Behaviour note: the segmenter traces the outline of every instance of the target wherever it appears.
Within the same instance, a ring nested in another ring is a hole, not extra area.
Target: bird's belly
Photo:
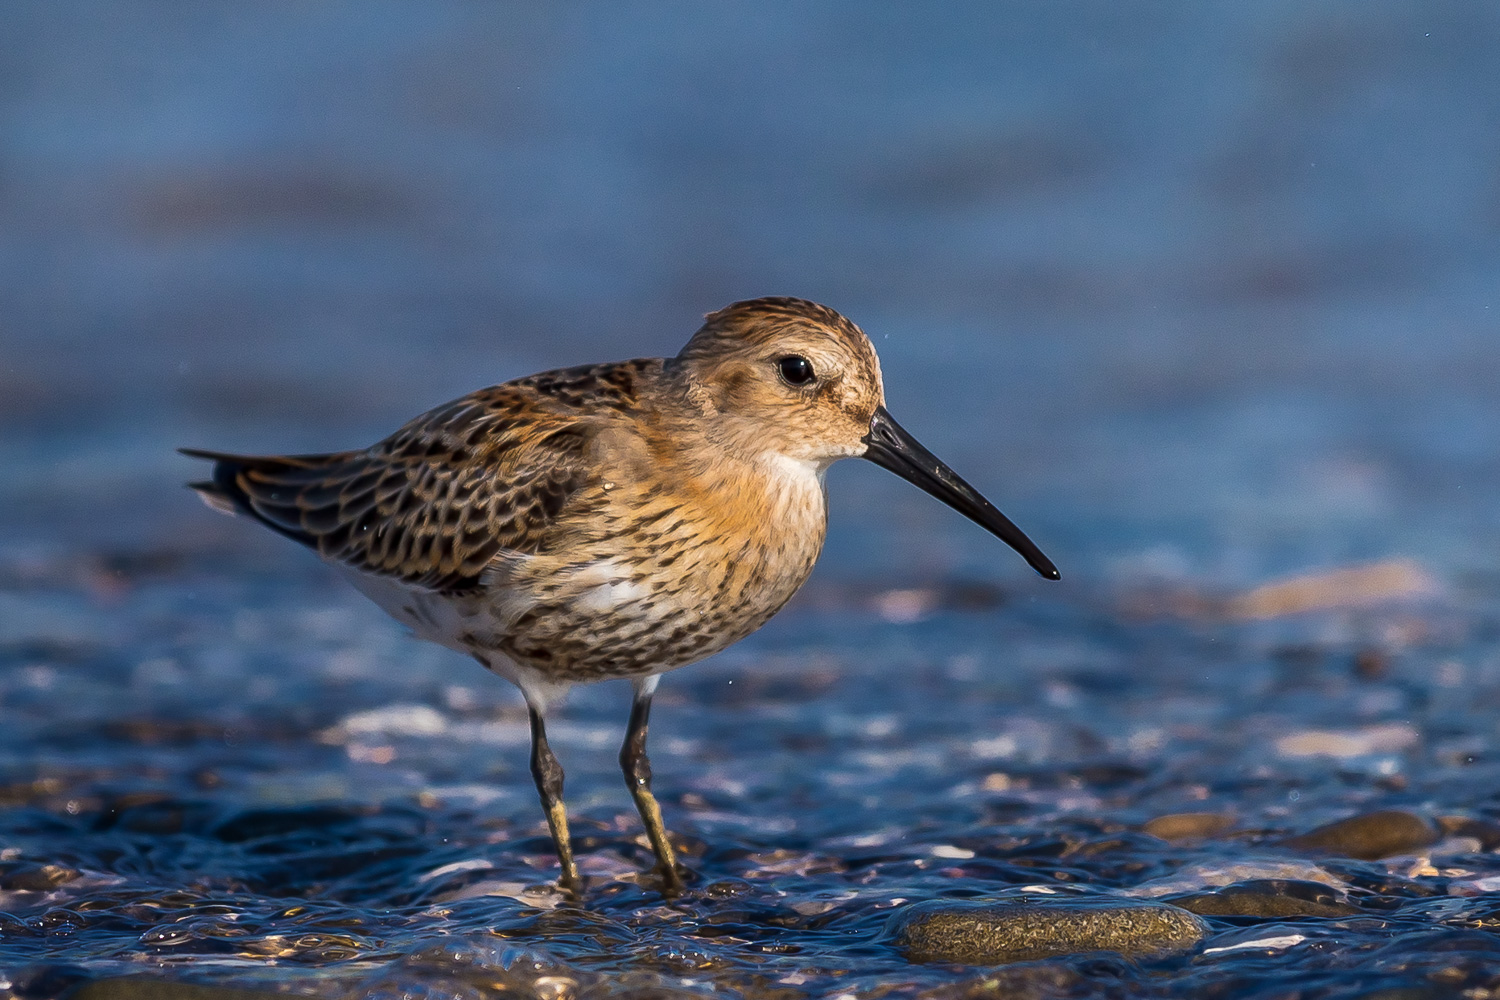
[[[688,552],[657,554],[634,560],[613,555],[563,570],[537,586],[537,601],[512,622],[504,646],[508,655],[538,670],[571,680],[582,681],[653,674],[683,666],[718,651],[754,632],[785,604],[805,580],[816,557],[816,548],[789,561],[734,557],[744,552],[724,554],[721,546],[705,543]]]
[[[709,555],[707,546],[691,554],[691,572],[676,573],[656,559],[633,562],[616,557],[591,560],[536,580],[516,579],[473,594],[449,596],[368,574],[347,574],[358,589],[419,637],[474,656],[492,670],[525,687],[517,671],[558,682],[580,682],[655,674],[697,661],[732,644],[759,628],[795,593],[810,571],[816,552],[790,566],[772,567],[764,560],[735,561]]]

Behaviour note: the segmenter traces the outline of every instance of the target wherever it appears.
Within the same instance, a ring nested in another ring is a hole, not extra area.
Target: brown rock
[[[214,986],[172,981],[144,975],[131,975],[98,980],[84,984],[68,994],[68,1000],[262,1000],[269,997],[286,997],[281,991],[255,990],[223,986]]]
[[[1393,560],[1378,563],[1299,575],[1271,582],[1234,597],[1228,604],[1231,617],[1254,620],[1269,619],[1313,611],[1358,607],[1431,596],[1441,590],[1438,581],[1420,566],[1407,560]]]
[[[1456,837],[1469,837],[1478,841],[1483,851],[1491,852],[1500,846],[1500,825],[1488,820],[1459,816],[1443,816],[1437,818],[1437,825],[1445,836]]]
[[[1366,681],[1375,681],[1383,679],[1389,675],[1391,667],[1390,658],[1380,650],[1372,647],[1364,647],[1355,653],[1352,662],[1353,673],[1358,679]]]
[[[1105,950],[1129,957],[1149,957],[1189,949],[1205,936],[1208,927],[1200,918],[1180,908],[1160,903],[1119,900],[1036,900],[1023,898],[1010,901],[968,902],[941,900],[911,905],[896,915],[889,926],[896,942],[912,962],[949,962],[974,965],[996,965]]]
[[[1298,730],[1277,738],[1274,745],[1276,752],[1282,757],[1301,758],[1324,756],[1345,759],[1380,753],[1401,753],[1421,743],[1421,734],[1414,726],[1404,722],[1389,722],[1343,730]]]
[[[1161,815],[1142,825],[1143,832],[1171,842],[1214,837],[1230,829],[1235,823],[1234,816],[1224,813],[1198,812]]]
[[[917,1000],[1054,1000],[1063,996],[1089,995],[1090,982],[1085,975],[1063,963],[1043,963],[1039,962],[990,969],[980,976],[938,985],[916,994]]]
[[[1297,917],[1333,917],[1357,915],[1364,912],[1321,883],[1290,880],[1253,880],[1230,885],[1217,890],[1171,899],[1174,905],[1203,916],[1241,916],[1274,918]]]
[[[45,892],[79,878],[81,874],[78,870],[66,866],[54,864],[20,865],[0,875],[0,890]]]
[[[1440,835],[1437,826],[1424,817],[1402,810],[1382,810],[1355,816],[1319,827],[1281,841],[1282,847],[1337,855],[1362,860],[1374,860],[1413,852],[1436,843]]]

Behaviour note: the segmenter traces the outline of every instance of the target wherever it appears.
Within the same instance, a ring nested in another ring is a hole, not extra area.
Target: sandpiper
[[[330,454],[260,457],[184,449],[185,454],[214,461],[212,480],[189,484],[214,510],[248,516],[311,549],[346,573],[354,585],[417,635],[464,653],[519,686],[529,709],[532,769],[567,888],[580,886],[563,801],[563,772],[545,738],[545,714],[574,683],[631,678],[634,694],[620,762],[668,890],[680,886],[680,874],[652,787],[646,743],[650,704],[661,674],[720,651],[763,625],[805,582],[823,545],[826,530],[825,469],[841,457],[864,457],[919,486],[1013,546],[1044,578],[1059,579],[1058,570],[1010,520],[907,433],[886,411],[878,357],[862,330],[833,309],[797,298],[770,297],[735,303],[710,315],[678,355],[549,371],[479,390],[423,414],[371,448]]]

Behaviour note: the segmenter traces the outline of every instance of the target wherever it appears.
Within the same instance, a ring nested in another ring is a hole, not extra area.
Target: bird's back
[[[605,416],[635,405],[640,377],[660,370],[662,361],[651,359],[547,372],[479,390],[422,414],[382,441],[364,450],[300,456],[248,456],[184,449],[185,454],[215,461],[211,480],[190,484],[212,507],[249,516],[352,570],[391,578],[442,593],[473,591],[494,559],[507,554],[528,555],[561,544],[594,475],[586,453]]]

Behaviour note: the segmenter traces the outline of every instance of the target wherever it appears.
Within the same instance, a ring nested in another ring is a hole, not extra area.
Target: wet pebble
[[[261,1000],[268,997],[284,997],[286,993],[276,990],[260,990],[169,981],[150,976],[136,976],[132,975],[99,980],[84,984],[66,995],[68,1000]]]
[[[1194,893],[1246,881],[1268,879],[1316,882],[1342,890],[1348,888],[1348,883],[1320,866],[1299,860],[1248,858],[1241,861],[1188,864],[1170,875],[1122,890],[1125,896],[1156,899],[1178,894]]]
[[[19,1000],[42,1000],[65,995],[72,996],[68,991],[73,987],[90,979],[90,973],[81,966],[67,964],[27,965],[4,976],[8,980],[11,992],[6,996],[13,996]]]
[[[82,874],[77,870],[66,866],[54,864],[27,864],[16,866],[0,874],[0,890],[13,892],[18,891],[31,891],[44,892],[77,879]]]
[[[361,1000],[412,1000],[420,998],[451,1000],[486,1000],[495,996],[548,998],[555,1000],[581,996],[608,996],[614,998],[651,998],[655,1000],[703,1000],[704,990],[684,987],[682,972],[702,970],[703,962],[689,961],[672,975],[664,975],[636,960],[632,969],[605,974],[576,967],[544,951],[476,937],[427,946],[375,972],[349,997]],[[660,952],[648,958],[663,958]]]
[[[1116,900],[1025,900],[976,902],[941,900],[910,905],[895,915],[888,926],[897,945],[912,962],[950,962],[974,965],[995,965],[1098,951],[1114,952],[1130,957],[1149,957],[1192,948],[1207,932],[1207,926],[1199,917],[1177,907],[1159,903]]]
[[[1049,1000],[1059,997],[1091,994],[1090,973],[1096,970],[1074,969],[1070,964],[1037,962],[987,970],[981,977],[944,984],[917,994],[918,1000]]]
[[[1402,722],[1391,722],[1350,729],[1329,730],[1317,729],[1305,729],[1287,733],[1276,740],[1274,746],[1280,756],[1293,759],[1323,757],[1350,759],[1379,754],[1395,754],[1404,752],[1418,745],[1422,739],[1415,726]]]
[[[1231,828],[1235,821],[1233,816],[1225,813],[1193,812],[1166,815],[1154,818],[1142,826],[1143,832],[1170,842],[1210,838],[1223,833]]]
[[[1302,834],[1283,839],[1280,843],[1282,847],[1330,854],[1361,860],[1375,860],[1398,855],[1412,853],[1437,842],[1440,835],[1437,826],[1423,816],[1400,810],[1382,810],[1354,816],[1315,828]]]
[[[1233,617],[1251,620],[1273,619],[1319,610],[1362,607],[1427,598],[1441,592],[1441,582],[1423,567],[1407,560],[1391,560],[1383,562],[1297,575],[1273,581],[1236,596],[1229,603],[1228,610]]]
[[[1355,676],[1361,681],[1376,681],[1384,679],[1390,674],[1391,668],[1390,657],[1381,650],[1369,646],[1356,651],[1352,659],[1352,669]]]
[[[1193,913],[1205,916],[1234,916],[1279,918],[1304,916],[1331,917],[1356,915],[1364,912],[1322,883],[1294,880],[1249,880],[1212,891],[1173,898],[1171,903]]]
[[[1470,838],[1477,841],[1480,850],[1490,852],[1500,846],[1500,825],[1491,821],[1461,816],[1443,816],[1437,818],[1437,825],[1444,835],[1455,838]]]

